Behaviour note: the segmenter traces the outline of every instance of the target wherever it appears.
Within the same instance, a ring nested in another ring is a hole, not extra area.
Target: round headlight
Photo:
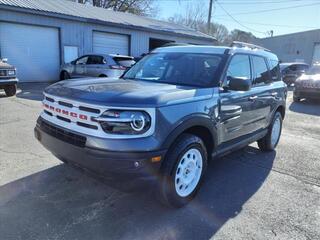
[[[132,114],[131,118],[132,118],[131,124],[130,124],[133,130],[137,131],[138,132],[142,131],[145,128],[146,124],[146,119],[142,112],[137,112],[133,114]]]
[[[124,135],[135,135],[142,134],[146,132],[150,129],[151,125],[151,118],[149,114],[145,111],[127,110],[109,110],[105,112],[100,116],[94,120],[100,122],[102,128],[106,133]]]

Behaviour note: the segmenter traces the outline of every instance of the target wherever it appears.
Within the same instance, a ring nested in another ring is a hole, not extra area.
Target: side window
[[[298,64],[298,69],[296,70],[300,71],[304,71],[307,70],[308,66],[306,65],[301,65],[303,64],[299,65]]]
[[[281,79],[280,69],[279,62],[276,60],[274,60],[270,59],[269,62],[271,76],[273,81],[280,81]]]
[[[244,55],[240,54],[242,55],[237,55],[233,56],[228,67],[227,72],[227,84],[229,84],[230,79],[233,78],[244,78],[251,79],[251,75],[250,60],[248,55]]]
[[[297,65],[293,65],[289,67],[289,70],[292,71],[297,71]]]
[[[83,65],[81,64],[86,64],[88,60],[88,56],[84,56],[86,57],[83,57],[77,60],[76,62],[77,66],[78,64]]]
[[[259,85],[264,84],[270,82],[269,78],[270,78],[269,72],[266,63],[265,59],[263,57],[253,56],[252,57],[254,73],[254,83],[255,85]]]
[[[87,64],[103,64],[103,57],[101,56],[89,56]]]

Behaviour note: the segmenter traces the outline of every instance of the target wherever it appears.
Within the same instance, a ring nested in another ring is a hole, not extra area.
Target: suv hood
[[[7,63],[5,63],[1,61],[0,62],[0,69],[13,69],[15,68],[11,65]]]
[[[56,83],[45,89],[45,93],[55,96],[82,102],[107,106],[119,106],[138,107],[136,106],[153,107],[202,100],[210,98],[212,96],[213,92],[212,88],[200,88],[159,83],[145,81],[125,80],[121,79],[93,78],[95,79],[68,80]]]

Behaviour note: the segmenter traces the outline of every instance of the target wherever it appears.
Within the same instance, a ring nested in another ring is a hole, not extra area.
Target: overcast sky
[[[265,32],[272,30],[274,31],[274,35],[279,35],[296,32],[305,31],[313,29],[320,29],[320,0],[218,0],[214,5],[212,21],[225,25],[230,30],[237,28],[246,31],[250,31],[258,37],[266,37]],[[204,7],[204,11],[208,11],[209,4],[209,0],[154,0],[159,9],[158,17],[162,19],[166,19],[176,14],[183,14],[188,5],[195,5],[201,3]],[[270,11],[272,9],[280,9]],[[232,16],[228,16],[227,12]]]

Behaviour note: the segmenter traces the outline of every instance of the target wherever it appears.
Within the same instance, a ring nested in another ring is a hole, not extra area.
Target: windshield
[[[150,81],[173,84],[206,87],[210,85],[216,77],[217,70],[223,56],[219,55],[196,53],[174,53],[153,53],[146,56],[130,69],[123,77],[125,79],[129,79]]]
[[[317,66],[312,66],[311,68],[307,70],[305,74],[307,75],[311,75],[320,74],[320,65],[315,65]]]

